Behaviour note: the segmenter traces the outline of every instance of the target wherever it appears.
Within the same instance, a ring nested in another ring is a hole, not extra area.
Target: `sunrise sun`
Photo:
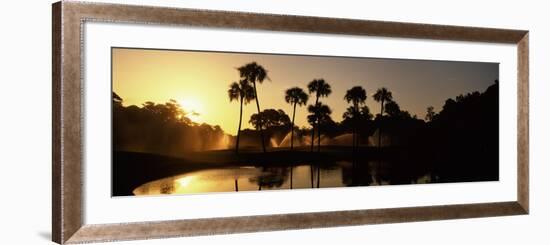
[[[201,117],[204,113],[204,108],[202,104],[199,100],[192,98],[184,98],[186,99],[182,99],[178,100],[178,102],[182,108],[186,113],[186,116],[194,122],[198,122],[196,123],[202,122]]]

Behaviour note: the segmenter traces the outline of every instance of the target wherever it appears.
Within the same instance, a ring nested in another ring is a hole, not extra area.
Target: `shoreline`
[[[232,150],[222,150],[188,153],[186,157],[181,157],[167,156],[155,154],[123,151],[113,151],[112,167],[113,171],[112,176],[112,196],[124,196],[133,195],[132,191],[136,188],[145,183],[162,178],[185,173],[212,168],[235,167],[243,166],[266,167],[289,167],[293,165],[314,163],[323,166],[327,166],[332,164],[337,161],[353,161],[351,147],[339,147],[325,146],[321,147],[321,152],[310,152],[309,147],[295,148],[294,152],[287,148],[271,149],[268,152],[264,153],[255,149],[243,149],[237,154]],[[364,147],[354,156],[362,162],[378,158],[377,148],[373,147]]]

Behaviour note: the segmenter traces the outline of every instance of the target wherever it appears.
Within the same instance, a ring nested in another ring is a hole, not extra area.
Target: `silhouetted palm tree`
[[[374,100],[381,103],[380,119],[381,118],[382,118],[384,110],[384,104],[386,101],[390,101],[393,99],[392,94],[391,92],[384,87],[380,88],[379,88],[373,96]],[[379,149],[381,146],[381,137],[382,133],[381,126],[379,128],[379,138],[378,143]]]
[[[297,87],[292,87],[294,88],[287,89],[285,93],[285,101],[290,104],[293,105],[293,113],[291,125],[291,151],[293,148],[293,142],[294,126],[295,114],[296,106],[299,105],[301,106],[306,104],[308,99],[308,96],[301,88]]]
[[[308,120],[309,122],[313,122],[315,121],[317,125],[318,141],[318,152],[320,152],[321,130],[321,125],[327,124],[327,123],[332,121],[330,115],[332,112],[329,106],[325,105],[320,102],[319,102],[315,104],[317,106],[311,105],[308,106],[308,110],[310,113],[310,115],[308,115]],[[312,138],[314,138],[314,135],[312,135]]]
[[[256,101],[257,109],[258,114],[260,114],[260,108],[258,96],[257,92],[256,83],[262,83],[266,79],[270,80],[267,74],[267,70],[266,70],[260,65],[255,62],[252,62],[238,68],[237,68],[240,74],[240,77],[253,85],[254,97]],[[261,142],[264,154],[266,151],[264,135],[261,123],[260,121],[259,129],[261,137]]]
[[[312,126],[311,145],[311,152],[313,149],[314,133],[315,133],[314,129],[316,122],[316,116],[314,110],[315,110],[313,105],[309,105],[308,108],[308,110],[311,114],[308,115],[307,118],[308,123]],[[311,162],[310,165],[310,170],[311,184],[311,188],[314,188],[314,167],[313,169],[314,162]]]
[[[244,79],[238,82],[231,83],[228,90],[228,94],[230,101],[236,100],[240,102],[240,111],[239,124],[237,133],[236,146],[235,150],[238,154],[241,128],[243,109],[243,103],[247,104],[255,98],[253,89],[247,81]]]
[[[319,102],[314,105],[308,105],[308,110],[310,113],[307,118],[309,123],[313,125],[316,121],[318,130],[317,129],[318,136],[317,141],[318,139],[318,147],[317,149],[320,153],[321,131],[321,126],[329,124],[331,122],[333,122],[330,116],[332,112],[329,106],[325,105]],[[320,165],[321,164],[317,163],[317,188],[321,187],[320,186]],[[313,189],[313,169],[310,165],[312,187]],[[314,135],[311,136],[314,138]]]
[[[317,106],[320,97],[328,97],[331,93],[332,92],[331,87],[324,79],[315,79],[309,83],[308,86],[308,90],[310,94],[315,93],[315,98],[316,96],[315,104],[312,106]],[[319,121],[318,119],[319,115],[315,115],[315,119],[314,122],[315,122],[312,126],[311,148],[311,153],[313,150],[314,145],[314,141],[315,127],[319,132]]]
[[[393,99],[392,94],[391,92],[384,87],[380,88],[379,88],[373,96],[373,98],[376,102],[380,102],[381,103],[381,107],[380,114],[382,116],[384,109],[384,104],[386,101],[390,101]]]
[[[387,102],[384,109],[385,113],[391,117],[397,117],[401,115],[402,113],[400,106],[394,101],[392,100]]]
[[[364,89],[360,86],[355,86],[350,89],[346,91],[344,98],[348,103],[352,103],[353,127],[353,135],[352,140],[353,138],[352,147],[355,153],[359,142],[357,134],[357,122],[360,112],[360,105],[364,105],[367,97],[365,89]]]
[[[370,108],[369,107],[365,105],[360,108],[358,112],[359,113],[358,116],[360,122],[363,121],[372,120],[373,116],[370,112]],[[342,118],[345,120],[353,120],[354,116],[355,110],[353,106],[349,106],[343,114]]]

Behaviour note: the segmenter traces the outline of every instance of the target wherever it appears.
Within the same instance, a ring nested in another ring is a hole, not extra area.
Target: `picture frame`
[[[52,180],[52,240],[60,244],[143,239],[295,229],[373,224],[467,218],[529,214],[529,105],[528,101],[529,67],[529,32],[524,30],[514,30],[392,22],[265,14],[213,11],[127,5],[72,2],[57,2],[52,5],[52,98],[53,119]],[[86,174],[83,167],[82,118],[86,117],[81,104],[84,94],[82,68],[82,40],[83,27],[86,22],[111,22],[208,27],[235,29],[313,33],[337,35],[373,36],[430,40],[446,40],[517,45],[517,200],[508,202],[480,203],[356,210],[211,218],[87,225],[83,221],[83,180]]]

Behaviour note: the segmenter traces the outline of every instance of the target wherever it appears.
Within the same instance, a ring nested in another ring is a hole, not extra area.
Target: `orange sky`
[[[498,78],[498,64],[494,63],[431,61],[384,59],[308,56],[185,51],[113,48],[112,53],[113,91],[123,98],[125,105],[140,105],[148,100],[157,103],[164,103],[171,99],[178,100],[185,110],[198,112],[199,116],[190,116],[193,121],[221,126],[224,131],[234,135],[238,128],[239,104],[235,101],[230,103],[227,94],[230,83],[239,79],[236,68],[254,60],[268,70],[268,74],[272,81],[266,81],[257,88],[261,109],[273,108],[283,110],[292,118],[292,106],[284,102],[284,90],[296,86],[303,88],[307,93],[307,83],[316,78],[323,78],[332,86],[333,94],[321,100],[330,106],[333,111],[332,118],[336,121],[341,121],[343,112],[348,105],[343,98],[347,89],[359,85],[367,90],[367,103],[373,114],[378,113],[380,106],[371,98],[376,89],[383,86],[392,91],[394,98],[403,110],[408,110],[412,115],[417,114],[419,118],[424,118],[426,107],[433,105],[438,112],[445,100],[466,92],[483,91]],[[296,124],[301,127],[308,126],[306,119],[307,111],[306,106],[296,108]],[[251,114],[257,111],[254,103],[245,106],[243,116],[243,128],[253,128],[248,123]],[[308,105],[313,103],[311,97]]]

